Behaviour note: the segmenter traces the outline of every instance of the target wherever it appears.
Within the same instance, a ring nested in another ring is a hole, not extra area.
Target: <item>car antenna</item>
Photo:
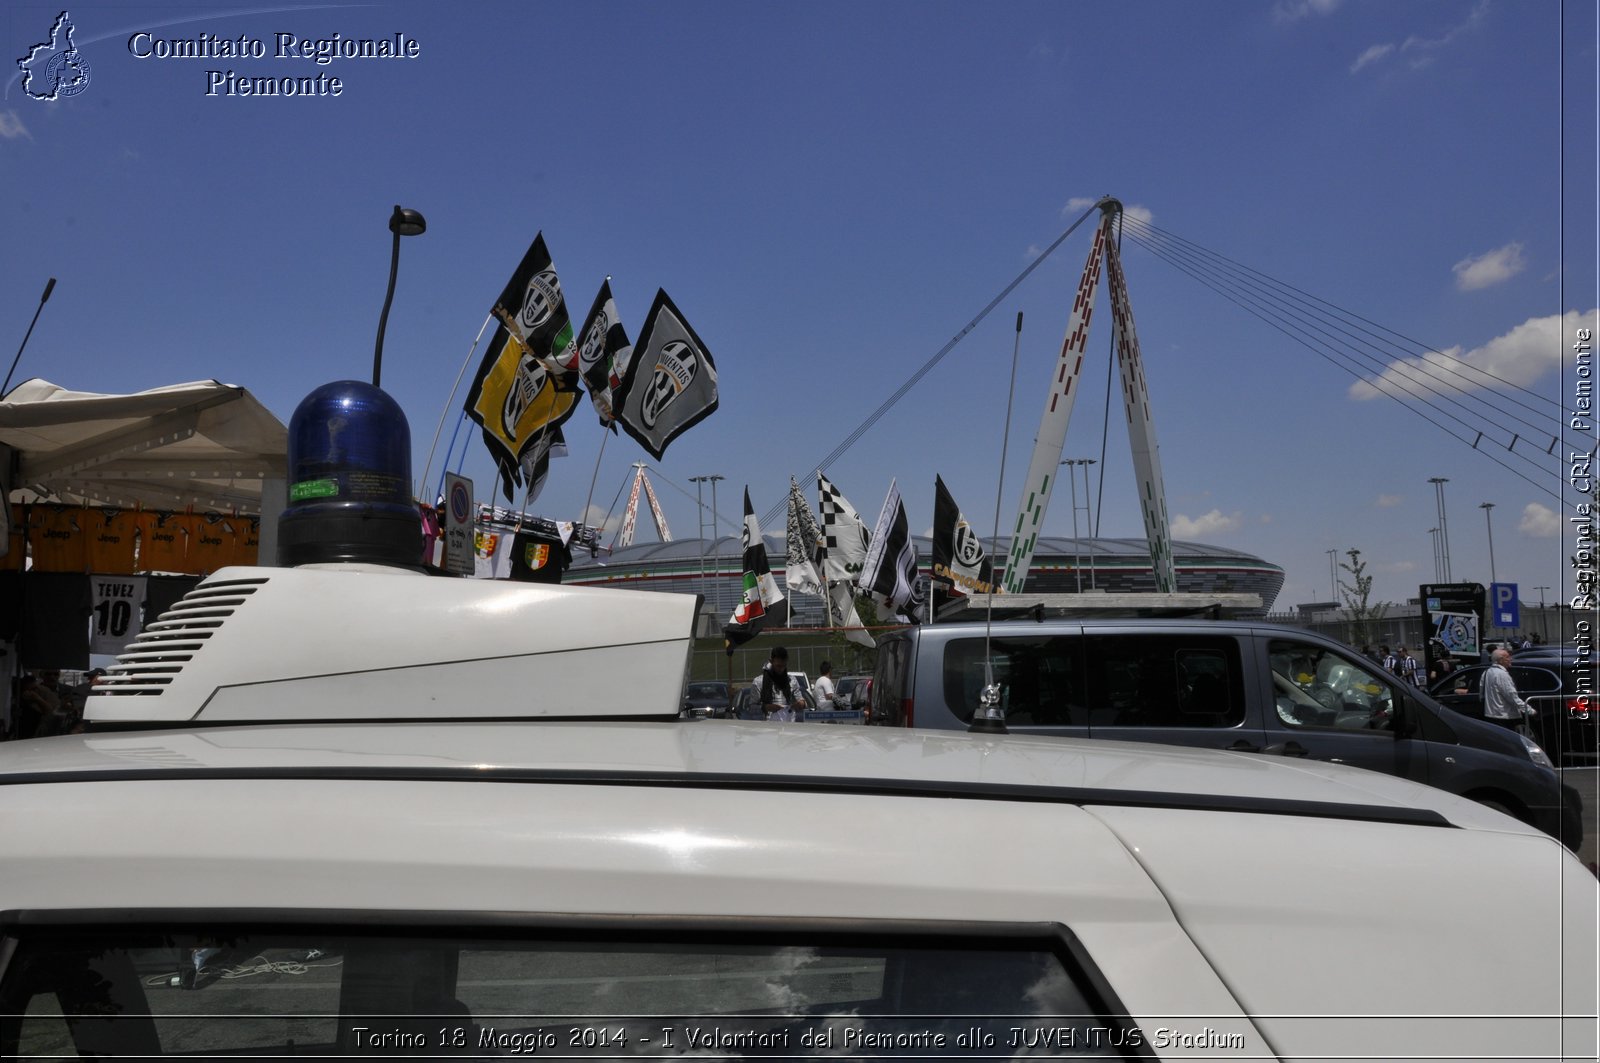
[[[995,578],[992,573],[987,592],[984,660],[985,676],[978,707],[968,728],[969,733],[1003,734],[1008,733],[1002,709],[999,685],[995,682],[991,650],[994,584]],[[1012,367],[1002,445],[1002,453],[997,485],[992,548],[997,550],[999,525],[1003,488],[1003,482],[1023,318],[1023,313],[1018,311],[1016,321]]]

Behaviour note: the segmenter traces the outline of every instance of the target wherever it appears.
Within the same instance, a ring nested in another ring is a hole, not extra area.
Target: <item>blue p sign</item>
[[[1493,625],[1499,627],[1515,628],[1520,626],[1520,610],[1517,585],[1513,583],[1492,583],[1490,589],[1490,597]]]

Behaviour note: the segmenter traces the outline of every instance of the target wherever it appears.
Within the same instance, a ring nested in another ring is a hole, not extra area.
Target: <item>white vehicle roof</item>
[[[1534,1020],[1487,1028],[1460,1015],[1593,1013],[1593,963],[1560,951],[1594,935],[1595,880],[1551,837],[1441,791],[1337,765],[1283,764],[1228,753],[1128,744],[752,724],[550,722],[237,727],[62,737],[0,746],[7,815],[0,825],[0,909],[25,912],[120,909],[591,913],[596,915],[1046,922],[1068,927],[1146,1028],[1245,1030],[1254,1050],[1292,1056],[1394,1055],[1401,1043],[1468,1055],[1554,1051],[1562,1023]],[[1457,1015],[1386,1025],[1339,1015]],[[1486,918],[1484,897],[1514,898]]]
[[[1074,937],[1140,1027],[1188,1037],[1157,1054],[1188,1058],[1213,1032],[1239,1035],[1223,1054],[1247,1058],[1595,1057],[1597,882],[1557,841],[1515,820],[1433,788],[1348,767],[1140,744],[722,721],[600,722],[547,717],[672,712],[680,701],[695,600],[647,593],[500,588],[353,571],[223,570],[120,665],[122,681],[90,697],[97,725],[154,726],[0,744],[0,928],[181,917],[212,925],[236,918],[415,922],[418,918],[679,919],[729,929],[751,919],[860,930],[898,926],[1061,926]],[[472,622],[438,636],[441,616]]]

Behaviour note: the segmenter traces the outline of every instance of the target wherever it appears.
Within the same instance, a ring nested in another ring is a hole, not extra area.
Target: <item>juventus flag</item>
[[[609,277],[603,284],[578,335],[578,369],[603,427],[609,427],[615,432],[615,390],[626,372],[633,350],[620,319],[609,285]]]
[[[492,314],[516,336],[564,386],[571,389],[577,368],[578,354],[560,283],[540,231],[492,309]]]
[[[764,625],[768,609],[783,603],[785,599],[771,574],[764,541],[746,489],[744,493],[743,556],[743,597],[724,629],[726,651],[730,656],[735,648],[757,635]]]
[[[933,575],[935,579],[950,583],[956,593],[979,594],[998,592],[1000,588],[994,584],[992,564],[985,552],[978,536],[963,516],[941,477],[936,475],[936,492],[933,531]]]
[[[858,585],[890,609],[920,624],[923,614],[923,599],[917,587],[917,554],[909,533],[907,517],[895,482],[892,482],[874,530]]]
[[[708,349],[663,290],[659,290],[625,370],[620,376],[612,397],[614,412],[623,429],[659,461],[670,441],[714,412],[719,402],[716,369]]]

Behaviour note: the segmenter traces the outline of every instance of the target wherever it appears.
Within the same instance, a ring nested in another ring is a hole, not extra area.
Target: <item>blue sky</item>
[[[488,309],[537,230],[543,230],[576,316],[608,274],[631,335],[663,286],[710,347],[720,371],[721,409],[650,464],[675,536],[696,534],[692,475],[722,474],[718,508],[731,533],[745,484],[763,514],[966,323],[1099,195],[1114,194],[1136,217],[1470,364],[1487,365],[1543,400],[1570,397],[1573,365],[1562,341],[1596,310],[1595,5],[1554,0],[1233,0],[1209,3],[601,3],[78,4],[69,8],[91,82],[73,98],[34,101],[11,75],[0,108],[0,334],[22,338],[46,277],[59,279],[17,372],[83,391],[123,392],[208,377],[246,386],[285,421],[307,391],[332,378],[366,379],[388,270],[390,209],[397,202],[425,213],[429,232],[404,244],[382,382],[409,413],[419,478],[448,393]],[[1549,495],[1387,398],[1364,398],[1355,378],[1132,242],[1124,245],[1129,288],[1145,359],[1175,537],[1231,546],[1281,564],[1289,575],[1278,607],[1329,597],[1329,549],[1361,548],[1381,599],[1402,600],[1434,577],[1435,475],[1445,486],[1453,577],[1489,581],[1485,501],[1493,502],[1496,574],[1555,600],[1571,582],[1560,464],[1515,466],[1558,493]],[[936,472],[983,530],[994,516],[1016,311],[1025,316],[1001,512],[1009,525],[1090,232],[1085,225],[827,471],[869,520],[896,477],[916,530],[931,526]],[[1097,456],[1109,428],[1100,529],[1107,536],[1142,533],[1125,428],[1116,406],[1104,422],[1110,320],[1102,289],[1065,456]],[[606,508],[644,452],[624,435],[600,450],[601,433],[586,407],[566,427],[570,448],[534,509],[559,520]],[[312,63],[272,55],[276,35],[415,38],[419,58]],[[207,97],[208,69],[257,76],[339,76],[340,97]],[[261,38],[264,59],[137,59],[128,40],[142,30],[158,38]],[[47,34],[61,7],[14,1],[0,12],[6,67]],[[473,441],[462,468],[486,499],[495,481],[488,453]],[[1046,530],[1071,533],[1071,503],[1056,497]],[[1486,411],[1487,451],[1510,436]]]

